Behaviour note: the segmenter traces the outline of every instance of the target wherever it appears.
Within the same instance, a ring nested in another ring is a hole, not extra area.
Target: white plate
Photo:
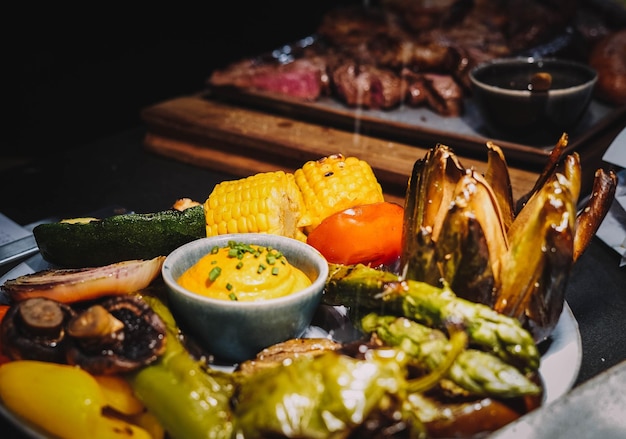
[[[549,341],[549,345],[541,358],[541,363],[539,371],[544,383],[545,390],[544,405],[550,403],[564,395],[572,388],[578,375],[582,359],[582,346],[578,324],[569,306],[566,302],[564,309]],[[38,254],[17,266],[0,278],[0,286],[8,279],[50,268],[48,264]],[[43,439],[48,438],[18,419],[0,403],[0,413],[33,438]],[[336,320],[337,328],[329,331],[347,331],[344,325],[346,316],[338,312],[333,312],[334,315],[324,317],[324,321]],[[307,336],[314,336],[324,332],[324,328],[312,327]],[[337,339],[350,338],[350,334],[333,333]],[[0,303],[8,303],[8,298],[0,291]]]

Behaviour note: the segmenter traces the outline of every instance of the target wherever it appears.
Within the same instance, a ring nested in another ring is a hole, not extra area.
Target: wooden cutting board
[[[431,146],[422,147],[393,142],[357,133],[353,133],[210,100],[194,96],[185,96],[157,104],[143,110],[142,117],[147,127],[145,147],[154,152],[174,159],[242,177],[256,173],[277,170],[293,171],[309,160],[315,160],[327,155],[338,153],[348,156],[356,156],[367,161],[371,165],[387,196],[397,201],[403,199],[408,179],[415,161],[423,157]],[[538,175],[535,171],[511,168],[511,176],[515,197],[520,196],[530,190]],[[486,149],[484,157],[460,157],[464,166],[485,170]]]
[[[433,145],[410,145],[376,137],[321,125],[290,117],[285,112],[277,114],[198,96],[183,96],[148,107],[142,111],[142,118],[146,125],[145,147],[153,152],[184,162],[243,177],[262,172],[277,170],[293,171],[309,160],[315,160],[327,155],[338,153],[348,156],[356,156],[367,161],[372,167],[388,199],[403,202],[406,187],[414,162],[423,157]],[[600,164],[602,154],[612,138],[610,132],[597,140],[601,147],[589,148],[583,160],[583,193],[590,190],[594,172]],[[517,199],[532,189],[541,170],[509,166],[514,196]],[[465,168],[472,167],[481,173],[486,169],[487,148],[483,154],[464,155],[455,150]]]

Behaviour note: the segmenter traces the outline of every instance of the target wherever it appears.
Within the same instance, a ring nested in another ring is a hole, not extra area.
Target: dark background
[[[0,119],[0,166],[16,156],[52,154],[56,151],[82,145],[113,133],[141,124],[140,109],[170,98],[201,91],[212,70],[240,58],[259,54],[313,33],[327,10],[345,4],[376,4],[376,0],[316,0],[305,2],[292,0],[243,1],[222,0],[194,4],[180,3],[164,5],[149,3],[123,7],[106,3],[67,7],[56,4],[3,6],[0,24],[0,66],[2,115]],[[604,8],[618,0],[577,0],[592,10],[610,16]]]
[[[323,13],[341,1],[317,0],[306,4],[296,1],[234,2],[226,1],[200,3],[189,6],[180,3],[168,7],[151,3],[143,9],[112,7],[107,3],[76,8],[69,8],[24,6],[4,8],[1,38],[3,90],[2,97],[3,110],[0,159],[39,153],[45,154],[83,144],[100,137],[140,124],[139,112],[142,108],[173,97],[201,91],[212,69],[247,55],[254,55],[311,34],[319,23]]]

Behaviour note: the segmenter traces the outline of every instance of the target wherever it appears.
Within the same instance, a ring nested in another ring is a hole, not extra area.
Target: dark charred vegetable
[[[464,400],[444,403],[435,399],[423,397],[413,397],[417,409],[421,413],[427,415],[422,419],[430,438],[487,438],[490,432],[494,432],[536,408],[540,406],[540,397],[529,396],[510,400],[501,400],[493,398],[485,398]]]
[[[541,340],[545,339],[556,325],[564,305],[565,286],[573,263],[573,245],[575,229],[576,205],[572,193],[578,190],[564,175],[555,175],[543,185],[541,189],[530,198],[509,231],[509,241],[512,250],[501,256],[501,281],[500,290],[494,305],[495,310],[523,321],[527,319],[536,339]]]
[[[95,375],[122,373],[130,372],[155,361],[164,353],[167,339],[164,322],[140,296],[129,295],[110,298],[92,306],[74,316],[68,323],[67,331],[72,339],[67,348],[67,363],[77,365]]]
[[[614,198],[618,182],[617,176],[613,170],[606,171],[602,169],[598,169],[595,174],[592,190],[589,200],[577,218],[576,227],[576,233],[574,243],[574,261],[578,260],[591,241],[611,206]]]
[[[441,277],[435,282],[430,278],[428,283],[435,285],[440,285],[442,279],[446,281],[459,297],[491,306],[493,302],[494,287],[497,282],[491,258],[494,252],[489,250],[489,243],[504,245],[502,233],[498,235],[498,239],[490,239],[481,223],[478,215],[474,214],[473,209],[478,201],[465,198],[457,198],[450,206],[447,214],[443,221],[442,228],[435,247],[435,254]],[[463,180],[466,184],[476,188],[475,180],[466,176]],[[471,198],[472,190],[462,191],[461,192]]]
[[[503,153],[497,145],[489,141],[487,170],[483,176],[471,169],[464,169],[454,157],[452,149],[439,144],[421,160],[416,161],[408,186],[405,203],[404,240],[399,273],[406,280],[414,280],[438,287],[449,286],[458,297],[493,307],[497,311],[522,322],[531,332],[536,341],[545,340],[552,332],[564,307],[564,292],[570,268],[583,252],[608,210],[613,199],[617,180],[613,172],[596,171],[592,197],[582,213],[577,215],[576,209],[581,188],[581,164],[577,152],[562,157],[568,140],[565,133],[554,148],[533,189],[513,204],[511,184]]]
[[[401,272],[404,278],[420,281],[439,286],[443,278],[460,297],[489,305],[493,303],[493,293],[498,274],[493,268],[499,254],[507,248],[505,222],[499,203],[508,204],[507,186],[497,193],[492,190],[487,180],[477,173],[463,168],[450,148],[444,145],[439,145],[416,163],[409,181],[405,203],[404,240],[401,261]],[[489,178],[507,182],[502,169],[503,164],[492,157]],[[512,208],[509,204],[509,216]]]
[[[3,351],[11,360],[34,360],[61,363],[65,363],[65,348],[67,344],[67,334],[65,328],[66,323],[74,316],[74,311],[67,305],[44,298],[32,298],[18,303],[10,307],[2,321],[0,332],[1,332]]]
[[[515,208],[516,214],[520,212],[533,194],[540,190],[540,188],[544,185],[551,175],[555,173],[558,166],[562,159],[563,153],[569,142],[569,137],[565,132],[560,138],[553,149],[552,149],[544,166],[532,189],[518,199]]]
[[[429,151],[424,158],[416,161],[409,182],[405,200],[403,231],[403,240],[401,260],[402,269],[408,270],[402,274],[407,278],[424,280],[425,276],[439,278],[434,259],[428,250],[422,250],[422,242],[435,242],[458,182],[464,173],[463,169],[457,158],[449,147],[440,144],[435,148]],[[421,264],[425,261],[429,263],[423,269]]]

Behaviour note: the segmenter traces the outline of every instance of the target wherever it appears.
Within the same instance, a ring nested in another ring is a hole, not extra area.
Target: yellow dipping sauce
[[[217,299],[236,301],[251,301],[269,299],[280,297],[302,290],[311,284],[311,280],[302,271],[291,265],[281,253],[275,249],[266,247],[235,242],[230,241],[227,247],[215,247],[179,277],[178,283],[185,288],[198,294]]]

